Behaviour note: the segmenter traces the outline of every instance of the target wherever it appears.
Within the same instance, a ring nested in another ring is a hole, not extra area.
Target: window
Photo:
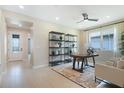
[[[89,47],[91,47],[100,50],[98,49],[105,50],[114,51],[114,40],[115,34],[114,27],[110,27],[112,28],[104,28],[97,30],[93,32],[89,32]]]
[[[89,37],[90,41],[90,47],[97,49],[100,49],[100,42],[101,38],[100,40],[101,36],[100,38],[100,32],[94,32],[90,34],[90,39]]]
[[[95,37],[91,37],[91,47],[96,49],[100,49],[100,36],[93,36]]]
[[[19,52],[20,48],[19,46],[20,44],[19,40],[20,42],[19,38],[20,39],[19,35],[15,34],[13,34],[12,37],[12,51],[16,53],[17,52]]]
[[[113,50],[114,46],[113,48],[114,44],[114,35],[112,34],[106,34],[108,35],[103,35],[103,49],[106,50]]]

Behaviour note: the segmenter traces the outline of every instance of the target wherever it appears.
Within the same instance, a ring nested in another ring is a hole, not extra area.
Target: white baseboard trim
[[[44,65],[33,66],[33,69],[43,68],[44,67],[48,67],[48,64],[44,64]]]

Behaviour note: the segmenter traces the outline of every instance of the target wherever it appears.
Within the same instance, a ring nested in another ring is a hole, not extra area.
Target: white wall
[[[117,32],[116,31],[117,37],[116,39],[118,40],[116,40],[117,44],[116,46],[117,48],[116,56],[121,56],[119,48],[121,41],[121,33],[124,32],[124,22],[122,23],[121,23],[114,25],[115,28]]]
[[[1,43],[2,45],[1,40],[1,33],[0,36],[0,74],[1,72]],[[0,34],[2,29],[1,28],[1,21],[0,24]],[[0,22],[1,20],[1,10],[0,12]]]
[[[82,37],[80,41],[83,42],[82,45],[79,46],[83,46],[83,52],[87,53],[86,52],[86,49],[87,51],[89,40],[88,42],[89,38],[89,35],[90,33],[100,31],[102,33],[106,30],[106,26],[105,28],[100,28],[92,30],[86,31],[81,31]],[[96,59],[96,62],[102,62],[112,59],[114,56],[114,51],[107,51],[101,50],[96,52],[100,55],[94,59]],[[108,26],[107,28],[109,28]],[[113,27],[114,27],[114,26],[113,25]],[[102,46],[102,43],[101,44]]]
[[[22,59],[23,57],[23,61],[27,61],[26,62],[28,61],[29,63],[28,56],[28,40],[30,33],[30,31],[25,29],[20,29],[7,27],[7,34],[17,33],[21,35],[22,38],[20,39],[24,41],[21,41],[22,45],[21,43],[21,48],[23,48],[23,50],[22,55],[18,57],[19,56],[15,54],[13,55],[10,53],[11,54],[7,53],[8,55],[7,54],[8,61],[10,61],[16,59]],[[8,49],[10,49],[10,45],[12,44],[9,43],[10,41],[9,42],[10,38],[8,38],[7,40],[8,44],[8,47],[7,45]]]
[[[33,53],[32,56],[32,63],[34,67],[46,65],[48,65],[48,34],[50,31],[54,31],[68,33],[73,34],[78,36],[78,50],[79,48],[79,35],[80,35],[79,31],[78,31],[74,29],[69,28],[61,25],[56,24],[41,20],[27,16],[12,12],[3,10],[3,13],[5,17],[8,17],[13,18],[19,20],[31,22],[34,24],[32,30],[32,35],[31,35],[33,43],[32,42],[33,47],[32,52]]]
[[[6,25],[4,17],[2,12],[0,9],[0,72],[4,72],[6,67],[6,58],[7,54],[5,53],[7,53],[6,48],[7,50],[6,46],[7,48],[6,37],[7,39],[6,34],[7,30],[6,29]]]
[[[61,32],[68,33],[76,35],[78,35],[79,38],[79,32],[75,30],[62,26],[57,25],[55,24],[47,23],[37,20],[34,24],[34,31],[33,35],[34,39],[33,37],[34,42],[33,40],[34,44],[32,44],[36,46],[34,49],[35,53],[34,51],[34,61],[35,61],[34,65],[37,66],[35,65],[39,65],[41,64],[41,60],[42,60],[42,64],[48,64],[48,37],[49,31],[56,31]]]
[[[124,32],[124,22],[122,23],[120,23],[106,27],[96,29],[87,31],[81,31],[81,36],[83,36],[79,39],[81,39],[80,42],[81,45],[79,46],[83,46],[83,50],[82,48],[83,52],[87,50],[86,49],[87,47],[83,45],[86,44],[87,46],[88,42],[88,34],[92,32],[98,31],[105,32],[106,30],[106,28],[110,28],[113,27],[115,32],[114,33],[116,37],[114,41],[115,41],[114,44],[115,42],[114,47],[115,48],[117,48],[113,51],[99,51],[98,53],[99,55],[100,56],[95,59],[100,62],[110,60],[108,59],[112,59],[112,58],[117,56],[118,57],[122,56],[121,55],[119,52],[119,46],[120,42],[121,32]]]
[[[88,32],[82,31],[80,31],[80,53],[84,53],[84,55],[87,51],[85,50],[87,50],[88,42]]]

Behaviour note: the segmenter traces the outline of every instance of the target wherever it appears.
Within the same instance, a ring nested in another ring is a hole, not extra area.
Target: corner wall
[[[86,31],[85,32],[83,31],[79,32],[81,33],[80,43],[81,45],[79,45],[84,47],[79,49],[81,50],[80,51],[84,50],[83,51],[83,52],[87,49],[85,48],[87,47],[82,44],[86,44],[87,46],[88,42],[88,33],[96,31],[99,31],[97,30],[104,32],[106,28],[108,28],[113,27],[113,28],[115,35],[114,40],[115,38],[114,50],[112,51],[107,51],[103,50],[97,51],[99,55],[99,57],[96,57],[96,61],[100,62],[104,62],[114,58],[115,57],[122,57],[121,53],[120,55],[120,49],[119,51],[121,33],[124,32],[124,22],[122,23],[120,23],[108,26],[105,27],[92,30]]]
[[[34,22],[33,39],[33,45],[35,45],[35,47],[33,49],[34,53],[33,51],[33,55],[34,63],[33,64],[35,67],[41,65],[48,65],[49,58],[48,54],[49,48],[48,41],[49,41],[48,37],[49,39],[48,35],[50,31],[54,31],[68,33],[73,34],[78,36],[78,51],[79,49],[79,31],[78,31],[74,29],[73,29],[63,26],[51,23],[45,22],[38,20]]]
[[[88,40],[88,32],[84,31],[80,31],[80,53],[86,53],[87,52]]]
[[[0,9],[0,72],[5,72],[6,68],[6,59],[7,53],[6,48],[7,50],[6,46],[7,48],[6,37],[7,39],[6,34],[7,30],[6,29],[6,25],[4,15],[3,17],[3,13]]]
[[[20,14],[8,11],[3,10],[5,18],[6,17],[8,17],[13,18],[19,20],[28,21],[33,23],[33,29],[31,38],[32,37],[33,44],[32,42],[33,47],[32,52],[32,64],[34,68],[36,68],[48,65],[48,51],[49,49],[48,46],[49,48],[48,43],[48,34],[50,31],[54,31],[68,33],[73,34],[78,36],[78,51],[79,49],[79,42],[80,38],[79,37],[80,33],[79,31],[75,29],[69,28],[65,26],[60,25],[53,23],[38,19],[27,16]]]

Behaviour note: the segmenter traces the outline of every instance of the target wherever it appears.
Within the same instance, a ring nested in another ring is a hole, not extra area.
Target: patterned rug
[[[52,67],[52,71],[53,70],[58,73],[62,75],[68,79],[83,87],[88,88],[97,88],[95,87],[104,88],[116,88],[117,86],[109,84],[102,82],[99,81],[95,82],[95,74],[94,76],[95,71],[94,68],[90,67],[87,67],[85,68],[83,73],[81,73],[72,69],[72,63],[68,63],[70,64],[64,64],[57,66]]]

